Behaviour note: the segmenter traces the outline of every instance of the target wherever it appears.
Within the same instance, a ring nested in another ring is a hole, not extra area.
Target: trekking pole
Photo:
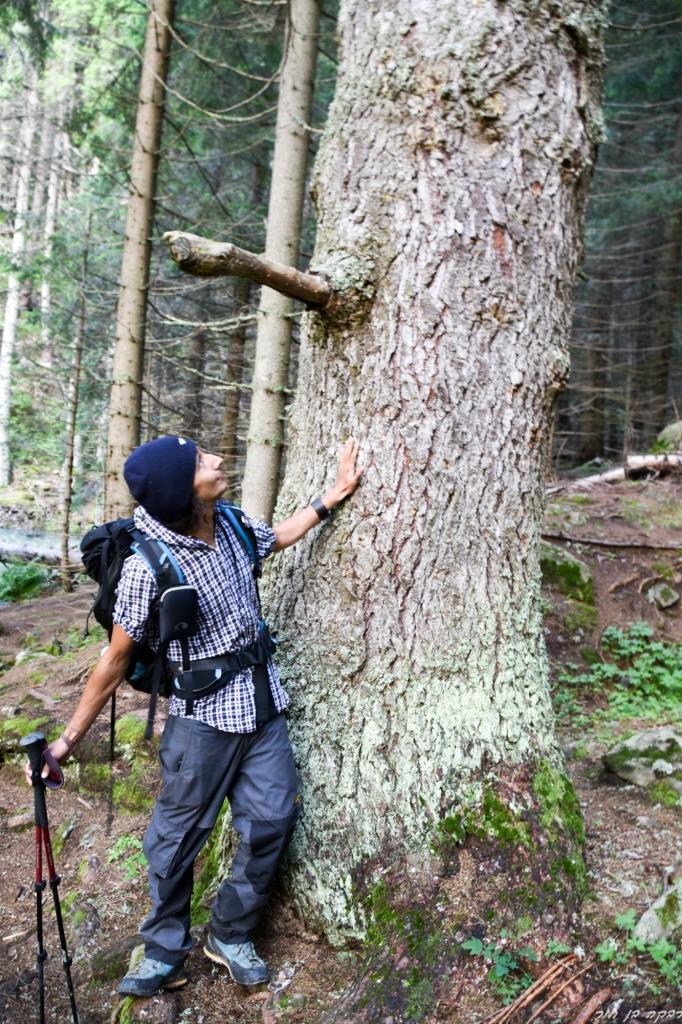
[[[111,697],[111,711],[110,718],[109,741],[109,761],[113,763],[115,756],[115,736],[116,714],[116,693],[114,692]]]
[[[49,755],[47,761],[51,770],[47,778],[43,779],[41,773],[47,745],[44,734],[35,731],[22,739],[19,744],[25,748],[31,764],[35,814],[35,879],[37,930],[37,970],[39,986],[39,1024],[45,1024],[45,994],[44,965],[47,955],[44,945],[42,895],[46,885],[43,875],[43,845],[48,872],[48,878],[54,901],[56,918],[62,952],[62,960],[74,1024],[78,1024],[78,1017],[70,968],[73,961],[68,952],[58,889],[61,879],[56,872],[53,857],[48,822],[45,794],[45,787],[53,789],[60,788],[64,780],[59,764]]]

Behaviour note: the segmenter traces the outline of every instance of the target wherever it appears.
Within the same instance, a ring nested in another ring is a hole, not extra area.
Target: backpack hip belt
[[[256,665],[265,665],[275,651],[276,646],[266,623],[261,619],[257,640],[241,650],[207,659],[196,660],[189,669],[183,670],[182,664],[168,662],[171,673],[171,694],[186,701],[186,715],[192,716],[194,702],[211,695],[228,685],[237,673]]]

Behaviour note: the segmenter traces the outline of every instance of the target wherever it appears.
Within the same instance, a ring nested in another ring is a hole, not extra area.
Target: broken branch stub
[[[240,248],[230,243],[213,241],[190,233],[171,231],[164,234],[172,257],[180,269],[192,275],[212,277],[219,276],[235,276],[249,279],[318,308],[323,308],[332,296],[332,290],[327,280],[318,274],[305,273]]]

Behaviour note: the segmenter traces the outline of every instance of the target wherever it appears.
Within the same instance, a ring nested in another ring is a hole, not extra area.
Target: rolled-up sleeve
[[[145,637],[151,610],[158,593],[158,589],[152,572],[141,557],[133,555],[124,562],[116,593],[116,600],[112,618],[114,623],[120,625],[127,635],[137,642],[141,642]]]
[[[273,554],[274,545],[276,539],[274,529],[266,522],[254,519],[244,513],[244,516],[254,533],[256,538],[258,555],[260,559],[264,559]]]

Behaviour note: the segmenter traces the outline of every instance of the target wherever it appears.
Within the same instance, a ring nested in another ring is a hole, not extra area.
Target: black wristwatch
[[[315,497],[310,503],[310,505],[316,513],[321,521],[325,519],[330,515],[330,511],[323,503],[320,498]]]

